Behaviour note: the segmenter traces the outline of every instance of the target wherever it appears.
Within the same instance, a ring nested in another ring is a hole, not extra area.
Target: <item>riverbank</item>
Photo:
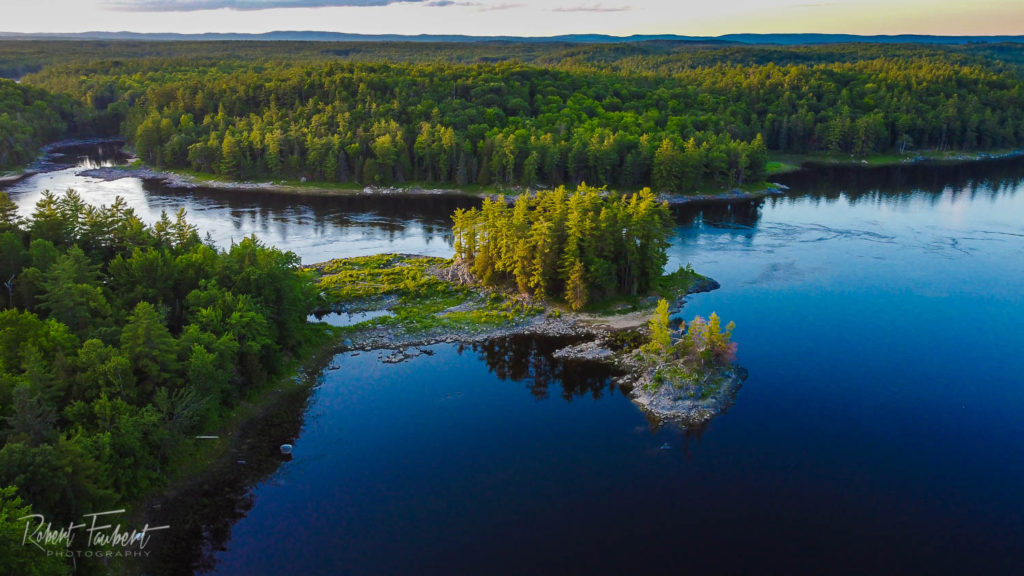
[[[67,139],[50,143],[40,148],[39,155],[33,162],[18,169],[4,173],[0,173],[0,188],[11,185],[37,174],[45,173],[68,168],[74,166],[74,161],[67,161],[68,155],[63,152],[87,146],[118,145],[123,145],[124,141],[118,137],[98,137],[90,138]]]
[[[1007,159],[1024,156],[1024,149],[1006,149],[1004,150],[969,152],[923,150],[896,154],[876,154],[860,157],[847,154],[823,153],[795,154],[773,154],[768,161],[768,176],[780,175],[818,166],[880,167],[919,164],[928,164],[947,165]]]
[[[276,449],[281,444],[293,441],[300,431],[303,408],[311,392],[319,382],[319,375],[326,369],[334,355],[336,340],[327,328],[311,327],[322,332],[296,363],[290,374],[268,384],[238,404],[232,411],[230,416],[215,429],[193,439],[194,451],[176,467],[165,485],[129,504],[130,517],[135,524],[166,525],[176,528],[189,524],[193,520],[187,508],[203,501],[205,508],[222,510],[217,520],[229,525],[238,519],[236,501],[241,499],[249,488],[277,470],[281,464],[289,458]],[[176,532],[170,541],[161,538],[153,556],[173,559],[178,554],[194,554],[201,548],[193,545],[193,540],[201,540],[207,536]],[[153,558],[125,559],[125,573],[143,573],[143,566],[152,566]],[[268,436],[267,430],[280,431],[281,437]]]
[[[415,184],[390,186],[343,184],[260,182],[226,180],[204,177],[182,172],[155,169],[141,164],[133,164],[129,166],[96,168],[81,171],[78,175],[111,181],[127,178],[136,178],[156,182],[169,189],[188,190],[200,189],[233,191],[246,190],[264,193],[319,197],[358,196],[389,196],[422,197],[449,195],[473,197],[483,199],[494,199],[500,196],[511,198],[541,189],[536,187],[429,187]],[[738,188],[712,193],[679,194],[661,193],[659,199],[673,205],[681,205],[695,202],[732,201],[762,198],[767,196],[784,194],[788,188],[775,182],[742,189]]]

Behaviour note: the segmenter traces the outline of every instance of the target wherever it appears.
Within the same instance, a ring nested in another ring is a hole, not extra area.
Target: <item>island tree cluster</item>
[[[671,361],[695,371],[699,374],[706,373],[710,368],[730,366],[735,360],[737,345],[732,340],[732,333],[736,323],[730,322],[723,328],[719,316],[713,312],[707,319],[697,315],[688,325],[684,320],[677,328],[673,328],[670,318],[668,301],[660,299],[654,313],[648,322],[649,340],[643,350],[661,361]]]
[[[312,286],[294,254],[269,248],[250,237],[221,251],[201,239],[182,211],[174,218],[163,217],[152,226],[146,225],[119,199],[106,208],[87,205],[71,190],[62,196],[44,193],[30,219],[20,220],[12,202],[0,193],[0,277],[5,282],[0,307],[0,487],[4,499],[16,493],[22,503],[60,523],[93,511],[113,510],[163,485],[170,471],[196,454],[195,434],[217,426],[235,405],[281,374],[311,335],[305,319],[313,301]]]
[[[667,204],[658,201],[649,188],[627,195],[615,195],[584,185],[572,193],[563,188],[519,196],[511,207],[503,197],[485,201],[480,209],[458,210],[453,216],[455,257],[470,267],[478,279],[489,286],[511,285],[522,292],[540,297],[563,298],[574,309],[580,309],[592,299],[644,293],[655,287],[666,262],[671,219]]]

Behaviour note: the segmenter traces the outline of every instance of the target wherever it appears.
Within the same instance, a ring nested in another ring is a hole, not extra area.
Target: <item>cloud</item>
[[[490,11],[507,10],[521,8],[525,6],[525,4],[517,3],[498,3],[500,4],[488,5],[480,4],[480,8],[477,10],[483,12],[486,11]]]
[[[374,7],[402,3],[419,3],[425,0],[110,0],[107,5],[117,10],[147,12],[182,12],[204,10],[226,9],[242,11],[250,11],[283,8],[359,7]],[[449,0],[436,0],[428,5],[444,6],[456,3]]]
[[[593,5],[585,5],[570,7],[558,7],[551,10],[554,12],[619,12],[631,10],[631,6],[611,7],[606,7],[600,4]]]
[[[430,0],[423,5],[429,7],[466,6],[481,6],[482,4],[478,2],[472,1],[441,0]]]

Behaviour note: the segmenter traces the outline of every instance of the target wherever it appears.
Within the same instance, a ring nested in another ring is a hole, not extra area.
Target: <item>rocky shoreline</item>
[[[0,175],[0,187],[9,186],[35,175],[65,169],[75,165],[64,160],[65,155],[59,151],[78,147],[94,145],[123,145],[123,140],[115,137],[68,139],[47,144],[41,148],[39,157],[19,171],[14,173]]]
[[[654,385],[660,366],[651,363],[639,350],[651,311],[641,304],[641,309],[622,314],[575,313],[543,302],[529,301],[534,313],[517,317],[499,326],[441,325],[428,329],[408,330],[400,323],[371,321],[347,329],[337,347],[338,352],[376,353],[381,362],[391,364],[403,362],[419,356],[432,354],[431,346],[439,344],[473,345],[496,339],[514,336],[551,337],[566,338],[567,344],[553,353],[553,358],[562,362],[599,362],[613,367],[623,374],[612,380],[652,419],[659,422],[672,422],[685,427],[701,426],[729,406],[745,375],[740,367],[731,367],[724,372],[716,368],[704,379],[716,385],[700,387],[700,394],[679,392],[694,389],[679,382]],[[387,309],[398,304],[395,298],[374,299],[340,307],[332,311],[353,313]],[[709,277],[689,287],[687,295],[717,289],[720,285]],[[484,305],[485,299],[479,295],[457,306],[459,312],[471,311]],[[431,268],[431,274],[448,282],[458,282],[451,277],[453,268]],[[673,312],[677,312],[686,304],[684,296],[672,303]],[[309,266],[322,272],[326,263]],[[396,258],[417,258],[409,255],[401,255]],[[633,346],[623,345],[624,341],[632,342]]]
[[[475,345],[497,338],[520,335],[527,336],[560,337],[585,340],[557,349],[552,356],[561,362],[599,362],[615,367],[624,374],[612,379],[647,416],[660,423],[670,422],[686,428],[700,427],[729,408],[747,375],[746,370],[736,365],[709,372],[706,379],[713,384],[702,387],[703,393],[687,395],[686,388],[678,383],[669,382],[653,385],[658,367],[648,363],[634,350],[618,350],[612,341],[617,332],[640,330],[640,326],[623,329],[610,327],[611,322],[595,323],[592,317],[570,316],[555,317],[543,313],[522,323],[476,331],[461,331],[422,335],[407,335],[388,327],[372,327],[358,333],[359,345],[348,338],[338,347],[338,351],[377,352],[380,362],[394,364],[432,353],[428,347],[439,344]]]

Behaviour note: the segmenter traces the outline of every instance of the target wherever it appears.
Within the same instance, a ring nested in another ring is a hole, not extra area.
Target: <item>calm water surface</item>
[[[377,352],[336,356],[311,395],[290,399],[253,431],[235,464],[156,515],[176,528],[148,569],[155,573],[277,574],[648,573],[1024,573],[1024,378],[1021,374],[1024,313],[1024,162],[1012,161],[957,168],[820,169],[786,177],[792,194],[771,200],[679,210],[670,266],[687,263],[722,282],[722,290],[692,297],[682,315],[717,313],[738,324],[739,360],[750,372],[734,406],[703,430],[686,432],[649,423],[597,366],[559,364],[548,357],[558,342],[510,338],[472,349],[442,344],[401,365],[380,364]],[[394,251],[450,256],[446,216],[458,200],[306,200],[245,194],[165,191],[134,180],[98,184],[68,171],[29,179],[11,192],[26,212],[41,187],[77,187],[86,198],[109,203],[115,193],[125,195],[145,219],[184,204],[197,224],[224,244],[250,233],[297,252],[307,263],[335,256]],[[295,453],[287,461],[276,452],[281,442],[295,443]]]

